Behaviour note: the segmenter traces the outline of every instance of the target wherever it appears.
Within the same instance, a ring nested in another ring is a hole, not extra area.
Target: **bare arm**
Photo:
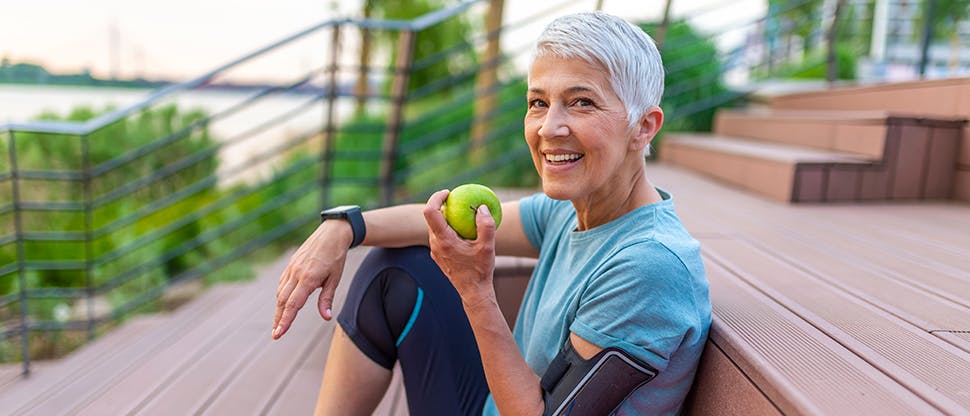
[[[317,289],[321,289],[317,304],[320,315],[326,320],[332,319],[332,303],[344,266],[349,245],[354,238],[349,222],[336,220],[323,222],[308,238],[291,258],[280,279],[277,294],[272,336],[276,340],[286,333],[299,311],[305,304],[310,295]],[[408,204],[367,211],[363,215],[366,227],[366,235],[362,245],[386,247],[402,247],[429,244],[428,227],[422,212],[426,206],[422,204]],[[524,234],[519,215],[519,205],[517,201],[503,203],[503,224],[496,237],[499,254],[532,257],[538,256]]]
[[[543,412],[543,402],[539,376],[532,371],[517,348],[510,330],[498,306],[493,285],[493,279],[497,234],[492,217],[480,207],[476,219],[478,227],[478,240],[462,240],[448,227],[439,209],[447,196],[447,191],[442,191],[431,196],[424,210],[424,215],[431,233],[429,239],[432,257],[452,283],[460,296],[480,350],[487,383],[501,414],[526,415],[537,415]],[[524,236],[518,216],[518,207],[516,202],[514,224],[517,232]],[[523,248],[522,243],[513,241],[509,248]],[[526,240],[525,245],[532,248]]]

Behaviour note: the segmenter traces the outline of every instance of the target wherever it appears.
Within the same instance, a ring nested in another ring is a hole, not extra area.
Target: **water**
[[[310,104],[314,97],[294,94],[271,96],[255,101],[242,110],[212,121],[209,126],[211,134],[226,145],[219,150],[220,172],[232,171],[234,167],[245,166],[245,170],[238,174],[220,176],[223,186],[244,182],[250,183],[266,178],[278,164],[279,157],[264,157],[260,155],[274,145],[306,135],[313,135],[323,123],[326,106],[320,101]],[[34,121],[42,112],[53,112],[63,117],[76,107],[87,106],[99,111],[110,107],[121,108],[143,100],[153,92],[149,89],[133,89],[88,87],[0,85],[0,123]],[[198,108],[212,115],[221,113],[246,100],[255,92],[217,91],[183,92],[154,106],[174,103],[182,110]],[[261,130],[260,125],[299,107],[304,107],[295,117]],[[338,102],[336,113],[338,119],[348,116],[353,108],[351,102]]]

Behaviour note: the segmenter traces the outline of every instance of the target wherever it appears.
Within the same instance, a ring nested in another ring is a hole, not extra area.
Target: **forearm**
[[[428,246],[428,229],[422,213],[424,204],[407,204],[367,211],[363,213],[366,229],[366,235],[362,245],[386,247],[404,247],[418,245]]]
[[[462,303],[471,324],[481,355],[487,382],[500,414],[519,415],[541,415],[544,409],[544,405],[539,377],[524,360],[515,343],[511,332],[493,294],[473,305]]]

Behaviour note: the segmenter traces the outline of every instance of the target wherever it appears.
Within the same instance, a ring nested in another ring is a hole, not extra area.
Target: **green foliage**
[[[776,74],[798,79],[827,79],[827,52],[821,49],[810,52],[800,64],[783,66],[777,70]],[[837,79],[842,80],[852,80],[856,79],[857,60],[857,53],[853,48],[845,44],[837,44],[836,49]]]
[[[801,38],[807,50],[810,45],[810,37],[817,32],[823,31],[821,24],[822,20],[821,11],[823,0],[769,0],[769,14],[772,18],[769,24],[782,29],[785,36],[797,36]],[[768,36],[775,36],[774,33]]]
[[[181,111],[174,106],[166,106],[128,117],[84,137],[16,132],[14,136],[19,169],[43,175],[35,179],[19,178],[22,199],[48,209],[23,211],[23,231],[32,236],[24,239],[26,290],[75,288],[79,291],[48,299],[32,299],[27,307],[30,320],[55,320],[55,308],[71,308],[88,285],[116,311],[154,310],[159,303],[154,300],[173,280],[205,276],[206,282],[251,278],[253,262],[268,255],[253,257],[248,251],[262,247],[276,253],[304,238],[316,221],[314,213],[319,211],[319,154],[310,154],[304,144],[292,152],[287,166],[279,169],[266,181],[227,188],[217,187],[218,143],[207,131],[207,115],[200,111]],[[46,113],[42,119],[84,121],[104,113],[80,107],[64,117]],[[20,290],[19,271],[0,276],[0,296]],[[16,243],[0,245],[0,268],[8,268],[17,262]],[[15,302],[0,306],[0,320],[16,319],[20,304]],[[0,214],[0,228],[5,236],[13,233],[13,214]],[[39,338],[40,345],[56,345],[66,340],[59,331]],[[44,351],[63,350],[31,346],[36,358],[46,356]],[[86,186],[80,179],[82,171],[94,174]],[[0,361],[9,359],[0,351]]]
[[[458,48],[453,52],[443,55],[441,53],[457,47],[468,41],[472,32],[470,24],[461,16],[456,16],[436,24],[417,33],[414,42],[413,60],[417,66],[416,70],[409,75],[409,91],[438,80],[447,78],[464,68],[470,68],[475,64],[477,56],[473,48]],[[378,18],[410,20],[455,3],[455,1],[431,0],[394,1],[384,0],[368,0],[364,2],[365,15]],[[379,36],[384,48],[390,51],[392,58],[389,62],[396,62],[398,51],[398,32],[381,32]],[[442,89],[447,92],[451,87]]]
[[[482,149],[472,149],[470,133],[474,110],[474,101],[460,94],[447,102],[434,101],[434,108],[408,124],[402,133],[402,147],[411,150],[402,155],[398,168],[402,173],[408,193],[419,198],[426,197],[429,192],[474,180],[485,182],[494,187],[511,186],[530,186],[536,184],[537,178],[523,138],[523,120],[526,109],[523,97],[527,87],[525,79],[516,79],[502,85],[496,94],[497,110],[485,121],[492,126],[492,133],[485,140]],[[469,177],[455,177],[460,173],[468,173]],[[501,162],[496,166],[486,166],[495,161]]]
[[[407,104],[409,116],[402,127],[399,138],[399,155],[394,166],[398,197],[419,200],[426,197],[429,191],[473,180],[485,182],[492,186],[531,186],[536,184],[537,178],[523,138],[523,130],[525,79],[516,79],[501,86],[497,93],[498,108],[486,121],[492,125],[492,132],[479,152],[481,160],[475,160],[470,134],[475,105],[469,84],[451,98],[433,97]],[[360,114],[343,124],[337,133],[332,174],[334,203],[350,203],[362,205],[373,205],[380,202],[380,173],[383,142],[387,121],[384,115]],[[486,166],[497,160],[497,166]],[[456,177],[467,172],[469,177]],[[519,156],[509,158],[513,152]]]
[[[39,133],[19,133],[15,135],[19,169],[42,171],[62,171],[78,174],[87,168],[102,169],[106,172],[91,179],[86,196],[83,184],[77,181],[38,180],[36,184],[21,186],[23,199],[43,203],[72,203],[77,204],[101,202],[91,211],[91,228],[96,230],[132,215],[144,206],[214,175],[217,163],[214,152],[205,153],[215,145],[203,122],[205,115],[199,111],[180,112],[172,105],[145,112],[109,125],[83,138]],[[88,249],[93,259],[126,245],[116,237],[123,235],[137,239],[189,212],[202,200],[212,198],[213,184],[202,188],[191,197],[166,206],[109,235],[96,239],[89,248],[79,239],[25,240],[26,261],[55,262],[37,271],[37,285],[41,287],[83,287],[89,277],[97,281],[105,279],[102,274],[136,266],[130,261],[111,262],[117,267],[96,268],[89,274],[75,263],[84,261]],[[24,216],[24,230],[28,232],[81,233],[87,221],[82,210],[35,211]],[[171,247],[190,236],[198,235],[201,225],[196,221],[189,221],[168,235],[145,244],[150,246]],[[167,260],[164,266],[170,275],[183,270],[198,253],[187,253]],[[74,110],[63,119],[71,121],[87,121],[100,114],[86,106]],[[170,175],[164,172],[177,164],[182,167]],[[41,118],[47,120],[61,119],[53,114],[44,114]],[[150,146],[154,150],[139,156],[137,152]]]
[[[934,10],[932,27],[934,39],[940,40],[959,35],[959,23],[970,17],[970,0],[935,0],[936,5]],[[920,14],[913,24],[915,25],[914,36],[921,37],[923,32],[923,26],[928,14],[929,1],[923,1],[919,3],[920,10]]]
[[[719,60],[716,47],[710,39],[697,32],[687,23],[683,21],[670,22],[667,29],[665,43],[661,53],[666,71],[664,96],[661,103],[667,117],[663,131],[711,131],[714,115],[718,107],[733,104],[732,94],[724,85],[721,79],[722,66]],[[657,22],[640,25],[647,33],[655,33],[658,26]],[[655,139],[652,146],[658,149],[662,136]]]

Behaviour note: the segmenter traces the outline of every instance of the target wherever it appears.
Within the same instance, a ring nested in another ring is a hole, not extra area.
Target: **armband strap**
[[[658,371],[620,348],[612,347],[604,349],[588,360],[583,359],[572,347],[571,342],[567,340],[561,351],[550,364],[541,380],[545,405],[544,416],[561,415],[581,416],[592,415],[608,415],[617,408],[622,401],[638,388],[655,377]]]

